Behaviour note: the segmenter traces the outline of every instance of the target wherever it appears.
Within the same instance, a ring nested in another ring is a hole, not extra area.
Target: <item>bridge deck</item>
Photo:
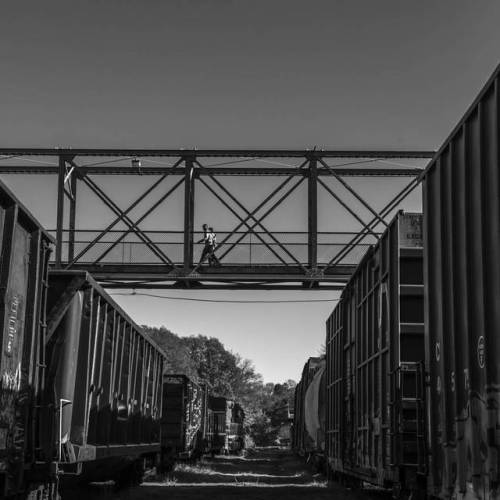
[[[310,288],[329,290],[341,290],[355,269],[355,265],[340,265],[326,269],[318,268],[316,272],[311,272],[299,266],[271,265],[226,265],[219,267],[202,266],[192,271],[185,271],[182,267],[147,264],[79,264],[78,269],[84,270],[90,273],[107,288],[140,288],[144,289],[181,288],[226,289],[261,289],[265,290],[276,289],[288,290]]]

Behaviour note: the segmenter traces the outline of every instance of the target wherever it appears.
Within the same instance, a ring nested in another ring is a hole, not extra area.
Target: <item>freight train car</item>
[[[207,418],[207,393],[205,388],[194,382],[184,375],[178,374],[165,374],[163,378],[163,397],[161,421],[161,437],[162,457],[161,461],[163,469],[170,469],[176,460],[199,458],[203,451],[203,443],[206,436]]]
[[[231,419],[229,427],[228,444],[229,453],[235,454],[243,450],[244,446],[244,438],[245,434],[244,427],[245,414],[243,408],[237,403],[233,403],[231,411]]]
[[[294,420],[292,438],[292,449],[301,456],[305,456],[308,461],[312,459],[320,468],[324,457],[325,409],[325,359],[318,357],[310,357],[304,366],[301,379],[296,387],[295,394]]]
[[[291,447],[291,440],[293,424],[293,413],[290,412],[290,406],[288,402],[284,405],[274,409],[270,416],[271,420],[271,428],[276,434],[275,445],[286,447]]]
[[[242,450],[244,446],[244,413],[240,405],[231,400],[221,397],[210,396],[208,399],[208,425],[206,441],[206,451],[213,454],[225,454],[234,453]]]
[[[364,481],[397,491],[414,491],[425,487],[426,460],[424,446],[423,372],[424,349],[422,215],[401,213],[393,220],[377,244],[369,249],[342,293],[340,300],[327,322],[327,350],[326,354],[327,388],[327,457],[332,472],[341,479],[356,483]]]
[[[155,461],[160,453],[160,421],[162,405],[162,380],[164,364],[164,353],[146,338],[142,331],[96,282],[84,271],[54,271],[49,273],[49,283],[46,346],[46,392],[44,396],[44,404],[54,409],[44,423],[47,434],[55,431],[53,438],[58,446],[54,459],[60,472],[63,485],[81,480],[88,481],[114,479],[120,484],[136,483],[141,480],[145,459]]]
[[[428,445],[429,449],[429,494],[443,498],[498,498],[500,491],[500,200],[499,116],[500,102],[500,71],[499,67],[432,161],[424,176],[424,227],[426,300],[426,360],[429,377],[428,393],[429,423]]]
[[[1,342],[0,365],[0,498],[26,495],[37,491],[50,498],[55,495],[55,472],[52,462],[54,443],[47,439],[46,429],[39,425],[41,414],[47,410],[42,403],[41,397],[46,385],[44,347],[46,332],[45,303],[46,299],[48,263],[52,239],[8,189],[0,182],[0,336]]]

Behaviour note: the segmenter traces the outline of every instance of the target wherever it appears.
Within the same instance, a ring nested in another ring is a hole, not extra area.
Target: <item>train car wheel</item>
[[[144,461],[143,459],[138,459],[131,464],[120,472],[117,478],[115,478],[115,485],[116,489],[120,489],[128,487],[140,485],[143,481],[144,476],[145,472]]]

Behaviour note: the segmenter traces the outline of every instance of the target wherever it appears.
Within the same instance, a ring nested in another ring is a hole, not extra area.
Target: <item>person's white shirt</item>
[[[215,247],[217,242],[216,235],[214,232],[209,232],[208,234],[209,242],[211,245]]]

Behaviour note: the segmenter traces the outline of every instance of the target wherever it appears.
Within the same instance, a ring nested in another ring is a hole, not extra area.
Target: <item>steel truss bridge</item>
[[[85,269],[107,288],[285,289],[312,289],[329,290],[342,289],[357,264],[347,258],[356,250],[375,242],[388,222],[387,218],[418,185],[425,166],[416,167],[401,162],[410,159],[431,159],[433,151],[241,150],[133,149],[28,149],[0,148],[0,174],[52,174],[57,180],[57,216],[55,231],[56,244],[53,266],[60,269]],[[203,186],[238,222],[231,231],[217,231],[219,241],[216,253],[222,264],[219,268],[197,263],[200,233],[193,227],[199,187]],[[266,221],[302,183],[307,189],[307,231],[270,231]],[[353,186],[350,177],[384,178],[400,176],[410,178],[403,188],[394,193],[381,210],[376,210]],[[362,228],[358,232],[318,232],[318,189],[323,190]],[[223,178],[240,176],[279,178],[280,182],[252,207],[247,206],[226,184]],[[100,183],[99,176],[151,176],[153,182],[125,208]],[[183,194],[183,228],[175,230],[166,228],[155,230],[143,228],[144,223],[178,188]],[[104,224],[97,222],[90,228],[77,227],[78,210],[86,210],[76,202],[82,185],[86,186],[114,216],[112,222]],[[158,188],[162,196],[139,215],[136,210]],[[166,186],[167,178],[174,183]]]

